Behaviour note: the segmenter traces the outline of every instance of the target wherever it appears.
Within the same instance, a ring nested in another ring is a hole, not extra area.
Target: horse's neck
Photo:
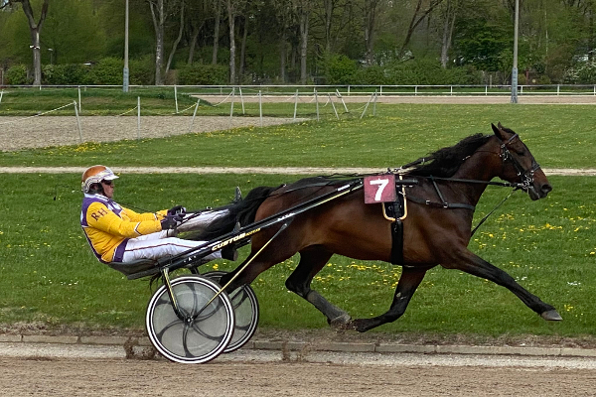
[[[501,162],[497,152],[491,150],[488,148],[480,150],[465,161],[453,176],[453,178],[488,182],[497,176],[500,170]],[[476,205],[488,185],[481,183],[470,183],[464,185],[461,189],[461,191],[472,205]]]

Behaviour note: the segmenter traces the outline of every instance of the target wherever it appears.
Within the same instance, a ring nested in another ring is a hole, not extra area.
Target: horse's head
[[[492,123],[492,128],[496,136],[500,141],[500,156],[503,162],[501,174],[499,177],[513,183],[520,183],[522,190],[527,192],[532,200],[537,200],[545,197],[553,189],[546,176],[525,144],[524,144],[516,133],[498,123],[497,127]]]

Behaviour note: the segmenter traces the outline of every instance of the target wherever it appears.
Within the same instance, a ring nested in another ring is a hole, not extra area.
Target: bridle
[[[517,158],[513,156],[508,146],[517,139],[519,139],[518,134],[514,133],[506,142],[501,143],[499,156],[502,160],[502,168],[510,161],[521,181],[517,183],[503,182],[497,182],[477,180],[446,177],[436,177],[430,176],[421,178],[430,180],[441,202],[433,202],[429,200],[420,199],[411,195],[407,195],[407,199],[414,202],[437,208],[452,209],[466,209],[474,211],[476,206],[462,203],[449,203],[444,199],[438,186],[436,180],[474,184],[479,184],[490,185],[513,188],[511,192],[486,215],[485,215],[471,232],[471,237],[475,233],[480,226],[506,201],[508,200],[515,191],[520,189],[526,191],[533,188],[534,176],[536,171],[540,169],[540,165],[533,159],[531,168],[526,171]],[[403,167],[404,168],[424,162],[426,159],[420,159]]]
[[[521,181],[517,186],[524,191],[531,189],[534,181],[534,176],[536,171],[540,169],[540,165],[533,159],[531,168],[527,170],[523,168],[518,159],[512,155],[508,147],[508,145],[515,141],[517,139],[519,139],[518,134],[515,133],[505,142],[500,145],[501,152],[499,156],[503,159],[503,167],[507,162],[511,162],[516,171],[518,178],[519,176]]]

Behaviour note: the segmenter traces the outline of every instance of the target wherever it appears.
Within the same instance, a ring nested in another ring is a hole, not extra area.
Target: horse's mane
[[[479,133],[465,138],[455,145],[450,147],[445,147],[434,152],[427,157],[421,158],[414,162],[415,166],[405,171],[405,175],[418,176],[424,176],[451,177],[458,170],[462,163],[480,147],[485,144],[492,135],[484,135]]]

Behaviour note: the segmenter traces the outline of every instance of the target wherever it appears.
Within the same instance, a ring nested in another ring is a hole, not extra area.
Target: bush
[[[364,67],[358,70],[356,77],[357,84],[369,85],[373,85],[390,84],[385,68],[380,66],[373,65]]]
[[[28,78],[28,68],[24,65],[16,65],[9,68],[6,73],[5,76],[6,83],[9,85],[23,85],[32,84],[33,79]]]
[[[357,84],[357,63],[344,55],[331,55],[326,62],[326,71],[325,75],[327,84],[337,85],[344,84]]]
[[[566,70],[563,80],[564,83],[573,84],[596,84],[596,61],[587,61],[589,62],[580,63],[574,67]]]
[[[93,84],[90,73],[90,66],[81,64],[66,64],[62,65],[45,65],[42,70],[43,84],[56,85],[82,85]]]
[[[132,85],[148,85],[153,84],[155,76],[154,69],[154,65],[153,60],[151,56],[147,56],[140,59],[129,60],[129,83]]]
[[[192,65],[186,65],[179,69],[178,70],[178,84],[185,85],[218,85],[227,84],[229,80],[229,72],[227,66],[217,65],[194,64]]]
[[[123,80],[123,71],[124,63],[122,59],[114,58],[104,58],[94,65],[91,71],[90,76],[92,84],[103,85],[121,85]]]
[[[466,66],[442,68],[438,61],[431,59],[419,59],[421,60],[410,61],[391,66],[387,72],[390,76],[391,84],[406,84],[411,85],[415,84],[424,85],[469,85],[481,83],[481,75],[470,66]]]

